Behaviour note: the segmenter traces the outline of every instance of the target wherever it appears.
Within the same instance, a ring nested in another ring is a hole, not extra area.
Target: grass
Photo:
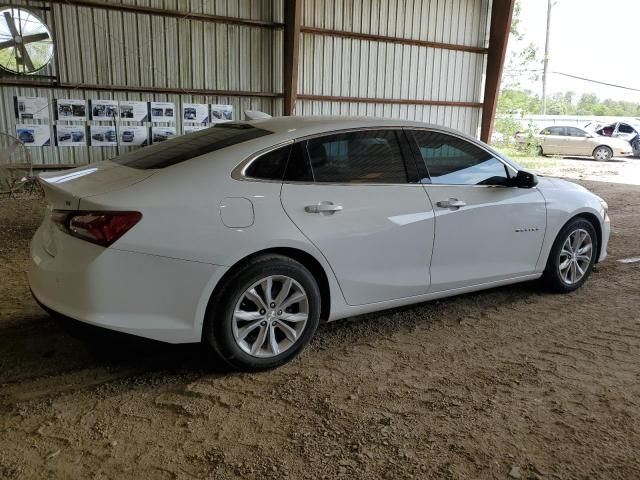
[[[552,167],[558,163],[556,158],[552,157],[547,157],[537,156],[530,151],[516,148],[513,146],[506,145],[504,146],[494,146],[498,151],[510,158],[522,166],[528,169],[543,169]]]

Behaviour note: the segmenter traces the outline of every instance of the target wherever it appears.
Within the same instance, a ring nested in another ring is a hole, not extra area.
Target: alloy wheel
[[[309,299],[303,287],[297,281],[290,277],[282,275],[273,275],[262,279],[250,286],[241,296],[234,309],[232,323],[233,336],[238,346],[246,353],[252,356],[262,358],[268,358],[276,356],[291,348],[301,337],[309,317]]]
[[[611,152],[608,148],[602,147],[601,147],[596,150],[595,155],[596,160],[603,161],[608,161],[611,157]]]
[[[579,282],[586,274],[592,259],[593,253],[593,241],[589,232],[583,229],[578,229],[571,232],[566,239],[561,250],[558,267],[561,279],[568,285],[573,285]]]

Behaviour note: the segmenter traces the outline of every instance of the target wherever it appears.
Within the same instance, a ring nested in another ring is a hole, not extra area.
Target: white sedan
[[[249,371],[273,368],[293,358],[310,341],[320,321],[328,321],[542,277],[547,287],[558,292],[571,292],[584,284],[595,263],[605,258],[610,229],[606,202],[582,187],[559,179],[535,177],[485,144],[455,131],[416,122],[316,117],[283,117],[250,122],[228,122],[89,166],[40,176],[50,208],[31,245],[30,283],[35,299],[49,311],[102,327],[172,343],[203,341],[233,368]]]

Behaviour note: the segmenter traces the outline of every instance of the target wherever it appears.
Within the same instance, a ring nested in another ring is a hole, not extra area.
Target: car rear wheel
[[[542,146],[538,145],[536,148],[536,154],[539,156],[544,156],[544,152]]]
[[[598,146],[593,152],[593,158],[598,161],[609,161],[613,156],[613,152],[611,148],[607,146]]]
[[[321,305],[319,288],[312,274],[300,263],[288,257],[277,255],[268,255],[255,259],[243,267],[225,283],[213,300],[213,306],[205,321],[203,338],[218,356],[234,369],[245,371],[259,371],[274,368],[287,362],[297,355],[310,341],[318,325]]]
[[[546,268],[542,278],[543,282],[550,290],[560,293],[567,293],[578,289],[587,279],[590,275],[596,260],[596,255],[598,250],[597,237],[595,229],[591,222],[583,218],[576,218],[567,224],[558,235],[550,252]]]

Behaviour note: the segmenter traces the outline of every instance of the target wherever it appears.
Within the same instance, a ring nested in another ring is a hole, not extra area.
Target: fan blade
[[[6,48],[14,47],[15,46],[15,42],[13,39],[2,42],[0,42],[0,50],[2,50]]]
[[[46,40],[50,38],[48,33],[44,32],[43,33],[39,33],[25,36],[22,37],[22,43],[24,44],[33,43],[42,40]],[[1,43],[0,46],[2,45]]]
[[[17,59],[19,64],[21,62],[26,68],[29,72],[35,70],[33,64],[29,55],[23,43],[17,43],[16,46],[21,55]],[[4,17],[8,27],[11,34],[14,38],[20,35],[19,34],[13,18],[9,12],[4,12]]]

